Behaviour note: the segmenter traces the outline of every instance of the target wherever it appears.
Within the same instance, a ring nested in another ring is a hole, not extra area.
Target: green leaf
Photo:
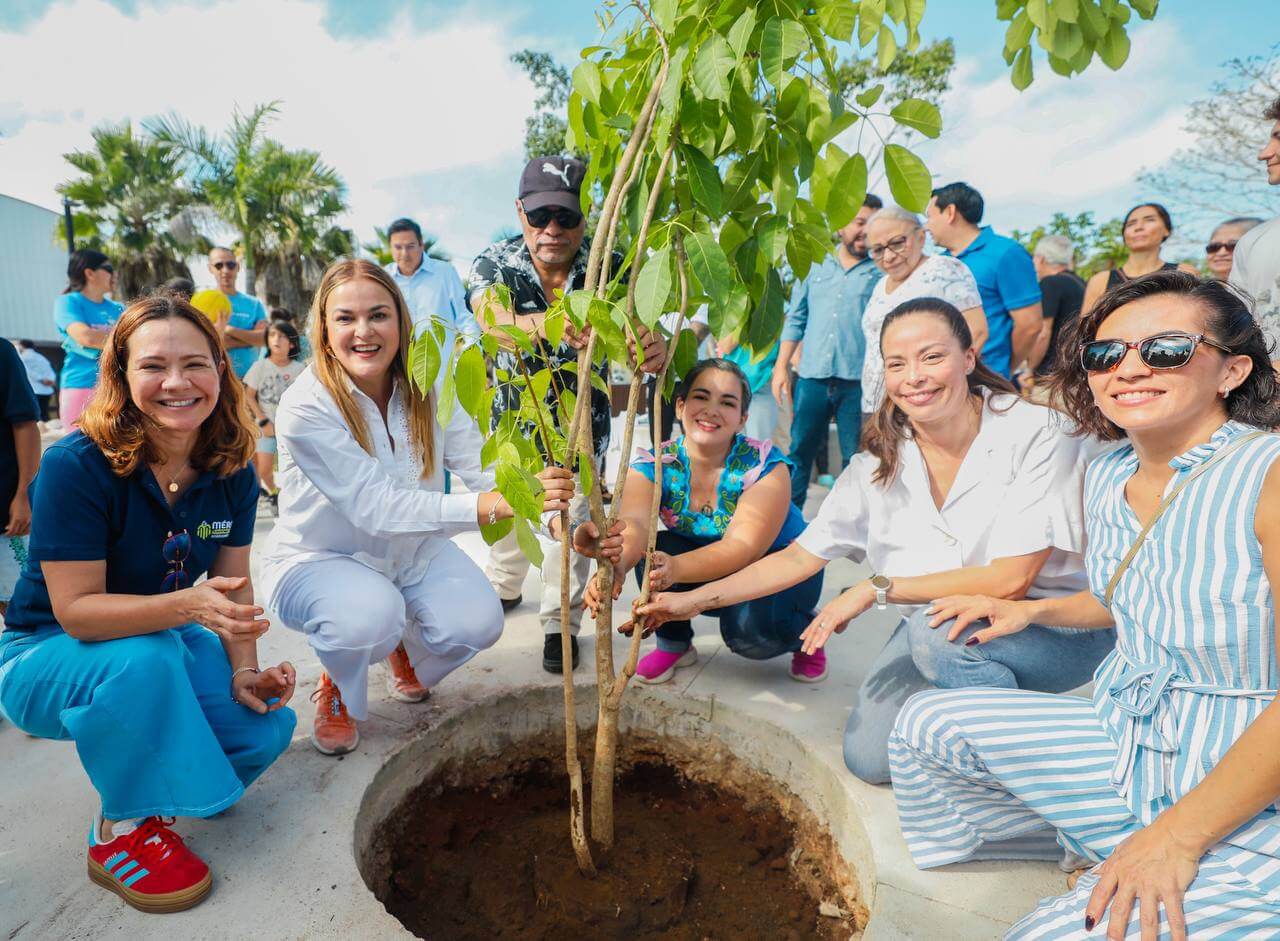
[[[878,102],[885,89],[884,84],[877,84],[859,93],[855,98],[856,103],[864,108],[871,108]]]
[[[1158,6],[1159,0],[1129,0],[1130,6],[1137,11],[1140,17],[1149,20],[1153,18],[1156,12]]]
[[[491,546],[511,533],[514,525],[514,521],[511,517],[506,519],[499,520],[491,526],[486,523],[481,524],[481,533],[482,537],[487,544]]]
[[[428,395],[432,389],[438,375],[441,363],[441,350],[437,339],[433,332],[425,329],[410,347],[408,367],[411,380],[422,396]]]
[[[776,265],[781,261],[785,250],[788,233],[788,219],[781,216],[768,216],[757,229],[757,238],[759,246],[763,249],[770,262]]]
[[[535,355],[534,349],[530,335],[524,329],[508,324],[499,324],[494,328],[499,332],[503,333],[511,339],[517,348],[531,355]]]
[[[565,143],[566,149],[572,152],[585,150],[590,142],[584,126],[583,105],[580,95],[575,92],[570,95],[567,107],[568,123],[568,131],[565,137]]]
[[[563,304],[557,304],[547,313],[543,323],[543,332],[549,346],[553,349],[559,345],[563,337],[566,325],[567,317]]]
[[[1024,9],[1014,17],[1006,32],[1004,49],[1016,51],[1028,45],[1036,28]]]
[[[454,377],[458,399],[465,411],[484,426],[484,421],[480,409],[486,386],[486,373],[483,353],[477,345],[470,345],[459,355]]]
[[[658,26],[665,32],[669,32],[675,24],[678,11],[678,0],[652,0],[651,15]]]
[[[1087,37],[1096,43],[1106,35],[1110,26],[1110,21],[1106,15],[1093,0],[1080,0],[1079,11],[1079,24]]]
[[[827,203],[828,218],[832,229],[840,228],[848,224],[858,212],[866,196],[868,181],[868,167],[864,156],[860,153],[855,153],[839,170],[832,181]]]
[[[762,37],[760,59],[765,79],[776,88],[781,88],[782,77],[800,54],[808,45],[808,36],[803,26],[794,20],[773,17],[765,25]]]
[[[1053,35],[1051,54],[1061,59],[1073,59],[1085,43],[1085,38],[1082,29],[1077,25],[1070,23],[1059,21]]]
[[[1079,0],[1052,0],[1051,10],[1060,22],[1074,24],[1078,22],[1079,12]]]
[[[738,18],[728,32],[728,42],[738,60],[742,58],[746,51],[756,24],[756,14],[754,8],[748,7]]]
[[[679,100],[687,59],[687,47],[681,46],[671,55],[666,81],[660,95],[660,105],[664,113],[673,113],[678,110]]]
[[[577,467],[582,494],[589,494],[593,488],[594,478],[594,472],[591,458],[582,451],[576,449],[576,442],[575,445],[575,452],[577,456]]]
[[[664,248],[651,254],[645,261],[636,280],[635,301],[635,311],[647,328],[653,328],[665,311],[672,288],[672,278],[670,262],[671,252],[669,248]]]
[[[456,388],[455,381],[456,359],[452,359],[444,370],[441,386],[441,392],[437,405],[437,421],[443,427],[447,427],[452,419],[456,403]]]
[[[701,150],[682,144],[679,149],[683,160],[689,171],[688,178],[694,200],[712,219],[717,218],[722,214],[723,194],[723,186],[716,166]]]
[[[886,174],[894,200],[902,207],[913,212],[923,212],[930,198],[932,187],[932,177],[922,160],[906,148],[897,144],[890,143],[885,145],[883,153]]]
[[[876,37],[882,25],[885,9],[885,0],[861,0],[859,13],[858,40],[860,46],[866,46]]]
[[[692,329],[683,329],[676,341],[671,368],[677,379],[682,379],[695,364],[698,360],[698,342],[695,334]]]
[[[533,566],[541,566],[543,562],[543,553],[541,545],[528,522],[522,518],[514,518],[514,528],[517,542],[521,550]]]
[[[897,56],[898,48],[896,39],[890,27],[886,25],[880,29],[877,45],[877,66],[881,72],[887,71]]]
[[[850,0],[834,0],[819,12],[819,22],[825,32],[834,39],[841,42],[847,42],[851,40],[857,17],[857,6]]]
[[[1129,55],[1130,49],[1130,41],[1125,27],[1117,21],[1112,23],[1110,28],[1099,44],[1097,50],[1099,56],[1106,65],[1113,70],[1117,70],[1123,66]]]
[[[1030,45],[1019,50],[1015,59],[1011,76],[1012,85],[1020,91],[1024,90],[1033,82],[1032,54]]]
[[[579,290],[569,293],[566,297],[567,310],[570,319],[575,327],[580,330],[586,325],[589,319],[590,308],[593,298],[592,293],[584,290]]]
[[[746,202],[755,203],[754,187],[757,182],[761,156],[754,152],[748,154],[733,164],[726,175],[725,180],[727,187],[724,192],[723,206],[731,211],[741,203]]]
[[[732,277],[728,260],[715,238],[708,233],[696,232],[686,238],[685,247],[690,266],[697,281],[703,292],[718,306],[723,307],[728,298],[728,286]]]
[[[784,316],[784,289],[776,269],[770,269],[766,276],[764,288],[749,323],[748,342],[752,350],[759,351],[767,349],[777,338],[782,328]]]
[[[601,73],[595,62],[586,59],[574,69],[572,80],[573,88],[581,94],[584,99],[598,105],[600,104],[601,84]]]
[[[719,101],[728,99],[730,86],[730,73],[736,64],[736,58],[727,41],[719,33],[712,33],[699,49],[693,64],[692,76],[695,87],[707,98]]]
[[[1048,0],[1027,0],[1026,7],[1026,12],[1034,26],[1043,32],[1048,30],[1051,26],[1050,20],[1051,14],[1048,5]]]
[[[628,358],[625,335],[622,327],[613,317],[614,308],[606,302],[598,301],[590,306],[589,322],[603,342],[609,358],[615,362],[626,362]]]
[[[931,102],[917,98],[909,98],[895,105],[889,115],[899,124],[912,128],[930,138],[937,138],[942,128],[942,119],[938,107]]]

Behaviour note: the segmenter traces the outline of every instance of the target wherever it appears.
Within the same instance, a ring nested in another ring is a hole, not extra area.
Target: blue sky
[[[68,174],[60,153],[86,144],[92,124],[176,110],[214,129],[224,124],[232,106],[283,97],[283,114],[271,131],[290,145],[318,148],[349,181],[352,212],[348,222],[366,239],[374,225],[404,213],[415,216],[459,257],[470,256],[511,219],[524,116],[529,113],[534,92],[505,56],[523,47],[550,50],[568,62],[597,36],[593,2],[585,0],[407,0],[3,0],[0,4],[0,191],[44,205],[57,205],[53,186]],[[1273,0],[1163,0],[1156,22],[1135,28],[1132,61],[1118,74],[1096,63],[1084,76],[1068,83],[1040,63],[1032,90],[1021,96],[1010,87],[1000,53],[1005,25],[994,20],[994,0],[929,0],[923,31],[925,38],[952,36],[958,48],[955,88],[944,104],[944,136],[920,149],[939,180],[965,178],[988,194],[989,220],[999,228],[1030,227],[1056,210],[1115,215],[1143,196],[1134,180],[1139,169],[1160,164],[1185,138],[1180,129],[1188,101],[1203,95],[1227,58],[1264,53],[1275,39]],[[1187,246],[1201,244],[1207,232],[1181,232]]]

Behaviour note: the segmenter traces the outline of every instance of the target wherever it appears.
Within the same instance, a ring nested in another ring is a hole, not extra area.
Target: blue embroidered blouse
[[[669,530],[689,537],[712,540],[723,537],[743,492],[781,463],[791,468],[791,463],[784,453],[769,441],[760,441],[739,433],[731,444],[719,482],[716,505],[708,515],[691,505],[690,465],[682,436],[665,443],[660,451],[663,468],[660,518]],[[791,543],[804,529],[806,524],[799,509],[789,503],[788,514],[769,551],[773,551]],[[654,458],[652,452],[640,451],[641,456],[631,466],[652,481]]]

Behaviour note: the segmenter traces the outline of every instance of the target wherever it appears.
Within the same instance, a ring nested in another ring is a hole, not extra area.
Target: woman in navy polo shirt
[[[289,744],[296,718],[285,706],[294,689],[294,670],[289,663],[259,671],[255,641],[267,629],[249,582],[249,555],[257,502],[253,439],[240,385],[227,368],[224,350],[206,317],[182,301],[164,295],[139,301],[123,313],[102,353],[98,393],[81,417],[81,428],[47,450],[34,484],[30,553],[0,636],[0,712],[32,736],[72,740],[102,804],[89,832],[89,877],[144,912],[177,912],[200,902],[212,886],[209,869],[168,826],[176,816],[210,817],[232,805]]]

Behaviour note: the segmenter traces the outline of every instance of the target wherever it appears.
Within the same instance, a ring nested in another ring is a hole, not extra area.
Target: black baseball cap
[[[580,190],[585,174],[585,165],[575,158],[558,155],[535,157],[527,163],[521,175],[518,197],[526,212],[546,207],[561,207],[581,212]]]

